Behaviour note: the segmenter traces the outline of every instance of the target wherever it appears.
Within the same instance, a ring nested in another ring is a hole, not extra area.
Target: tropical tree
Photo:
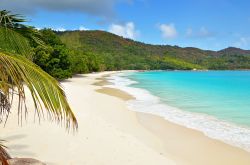
[[[72,76],[70,58],[69,53],[70,55],[70,52],[68,48],[64,45],[60,39],[52,29],[41,29],[43,30],[39,30],[41,37],[42,41],[44,41],[45,45],[40,46],[40,45],[35,46],[34,51],[33,62],[42,68],[42,69],[55,78],[60,80],[68,78]]]
[[[3,9],[0,13],[0,123],[6,123],[9,114],[11,110],[11,107],[14,95],[17,95],[18,99],[18,112],[20,121],[22,120],[22,116],[27,114],[28,110],[26,106],[26,88],[30,92],[33,100],[36,114],[40,118],[45,116],[44,113],[46,113],[50,120],[63,123],[67,129],[72,128],[77,130],[77,121],[67,101],[64,93],[58,81],[45,72],[39,67],[32,62],[32,52],[31,43],[42,44],[42,42],[39,38],[39,32],[33,28],[22,24],[26,20],[19,15],[13,14]],[[10,158],[0,140],[0,160],[3,164],[7,164],[6,159]]]

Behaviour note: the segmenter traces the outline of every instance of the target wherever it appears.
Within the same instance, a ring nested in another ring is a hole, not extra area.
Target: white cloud
[[[122,36],[125,38],[135,39],[138,35],[139,32],[135,29],[135,26],[133,22],[129,22],[123,25],[119,24],[113,24],[110,26],[108,31],[117,35]]]
[[[65,31],[66,31],[66,29],[62,27],[58,27],[60,28],[53,28],[53,30],[62,32]]]
[[[210,36],[210,32],[204,27],[201,27],[199,32],[198,35],[202,37],[205,37]]]
[[[211,32],[205,27],[201,27],[198,31],[194,31],[192,28],[188,28],[186,31],[186,36],[192,38],[206,38],[213,37],[215,34]]]
[[[89,30],[89,29],[83,26],[80,26],[79,29],[80,31],[84,31]]]
[[[166,39],[171,39],[176,38],[178,34],[174,24],[170,23],[172,24],[161,24],[159,27],[159,28],[162,33],[162,37]]]
[[[233,46],[240,48],[245,48],[249,46],[250,44],[250,38],[246,37],[240,37],[238,41],[233,44]]]

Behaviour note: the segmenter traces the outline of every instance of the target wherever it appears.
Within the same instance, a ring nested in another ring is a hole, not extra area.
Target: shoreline
[[[22,127],[18,126],[17,121],[16,110],[11,114],[5,128],[0,127],[1,134],[0,139],[7,140],[8,152],[14,157],[31,157],[42,161],[50,165],[84,165],[82,164],[95,165],[105,164],[114,165],[139,165],[137,164],[151,165],[155,164],[160,165],[203,165],[220,164],[233,165],[238,164],[245,165],[249,165],[250,159],[250,154],[242,150],[207,137],[200,132],[169,122],[159,117],[149,114],[145,114],[129,110],[125,101],[133,98],[125,92],[111,89],[100,92],[105,82],[103,77],[116,72],[103,72],[76,76],[61,83],[62,84],[69,102],[78,120],[79,128],[78,132],[74,134],[68,133],[59,125],[43,120],[34,123],[31,100],[29,94],[27,102],[29,110],[28,121],[23,123]]]
[[[161,102],[161,98],[152,94],[152,93],[145,89],[131,86],[129,85],[138,83],[134,81],[125,76],[118,74],[119,75],[113,75],[108,78],[106,76],[107,83],[105,87],[109,87],[119,89],[131,95],[136,98],[127,102],[128,108],[134,111],[139,112],[150,114],[154,115],[159,116],[172,123],[196,130],[203,133],[210,138],[218,140],[230,145],[240,148],[250,153],[250,139],[246,139],[250,136],[250,131],[249,127],[247,127],[223,120],[220,120],[213,116],[202,113],[196,113],[188,111],[184,111],[180,109]],[[127,73],[126,71],[122,73]]]
[[[174,106],[169,105],[161,101],[160,97],[151,93],[151,92],[146,89],[138,87],[134,87],[133,84],[139,83],[135,81],[126,76],[119,74],[108,77],[108,81],[114,83],[111,85],[107,83],[107,87],[115,88],[120,89],[130,94],[137,99],[127,102],[129,108],[137,112],[146,113],[162,117],[166,120],[176,124],[202,132],[210,138],[219,140],[230,145],[238,147],[250,153],[250,139],[246,137],[250,137],[250,128],[246,126],[237,124],[230,121],[222,120],[212,115],[209,115],[205,113],[198,113],[190,111],[185,111],[181,109]]]
[[[76,76],[63,82],[62,85],[70,105],[74,112],[78,120],[78,132],[74,133],[67,132],[60,124],[41,119],[41,122],[34,122],[34,105],[32,104],[31,97],[27,91],[27,106],[29,110],[29,114],[27,119],[22,126],[18,125],[17,118],[17,113],[14,109],[16,105],[13,105],[13,111],[9,116],[8,122],[5,127],[0,127],[1,134],[0,139],[6,140],[5,145],[8,146],[8,151],[12,157],[34,158],[43,162],[49,165],[102,165],[118,165],[136,165],[140,164],[149,165],[155,164],[162,165],[176,165],[175,161],[163,155],[161,155],[159,151],[163,150],[162,144],[158,137],[154,135],[138,123],[135,113],[127,110],[125,101],[115,97],[111,97],[94,91],[101,88],[92,84],[98,81],[96,79],[113,72],[97,73],[81,75]]]
[[[151,131],[159,137],[163,142],[165,146],[168,150],[171,149],[172,155],[180,155],[180,153],[171,143],[174,141],[166,141],[167,138],[169,138],[168,134],[163,132],[166,131],[172,130],[170,136],[173,140],[174,139],[180,138],[178,140],[174,140],[177,145],[176,146],[180,145],[183,146],[178,149],[183,151],[182,157],[186,160],[191,160],[192,164],[215,164],[219,162],[222,164],[250,164],[250,152],[243,149],[226,143],[220,140],[214,139],[205,135],[203,132],[174,123],[154,114],[139,112],[135,111],[138,121],[146,128]],[[102,79],[103,84],[98,86],[102,86],[109,85],[111,84],[106,78],[107,76]],[[200,151],[199,158],[189,153],[191,150]],[[190,143],[186,143],[181,140],[183,134],[186,140],[187,136]],[[98,91],[111,96],[116,96],[106,91]],[[199,146],[197,142],[193,141],[193,139],[198,139]],[[129,94],[123,91],[125,96]],[[174,128],[180,131],[174,131],[173,128]],[[186,134],[181,132],[190,132]],[[133,96],[129,99],[134,99]],[[177,135],[173,136],[173,133]],[[197,149],[191,149],[192,147]],[[126,101],[128,99],[123,99]],[[106,80],[106,84],[105,83],[105,78]],[[113,89],[120,90],[115,88]],[[210,157],[215,158],[211,159]]]

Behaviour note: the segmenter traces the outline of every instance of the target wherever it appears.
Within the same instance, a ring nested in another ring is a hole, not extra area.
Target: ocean
[[[136,99],[127,102],[129,109],[134,111],[148,113],[160,116],[170,121],[183,126],[201,131],[207,136],[241,148],[250,151],[250,71],[151,71],[147,72],[126,72],[113,75],[108,80],[114,84],[110,87],[118,88],[129,93],[135,97]]]

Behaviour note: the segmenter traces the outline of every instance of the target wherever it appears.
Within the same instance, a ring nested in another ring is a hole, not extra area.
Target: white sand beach
[[[92,74],[80,75],[61,83],[65,90],[68,100],[78,120],[79,126],[78,132],[74,133],[68,132],[60,125],[43,120],[39,123],[38,121],[34,122],[33,106],[31,102],[29,94],[28,99],[29,115],[27,121],[24,120],[22,126],[18,125],[16,111],[12,112],[6,126],[0,128],[1,133],[0,138],[8,141],[4,144],[10,148],[8,150],[12,157],[31,157],[42,161],[49,165],[151,165],[202,165],[250,165],[250,153],[238,148],[233,147],[222,142],[208,138],[200,132],[183,127],[166,121],[159,117],[146,114],[137,113],[128,109],[125,101],[134,98],[122,91],[102,87],[105,82],[102,77],[112,72],[104,72]]]

